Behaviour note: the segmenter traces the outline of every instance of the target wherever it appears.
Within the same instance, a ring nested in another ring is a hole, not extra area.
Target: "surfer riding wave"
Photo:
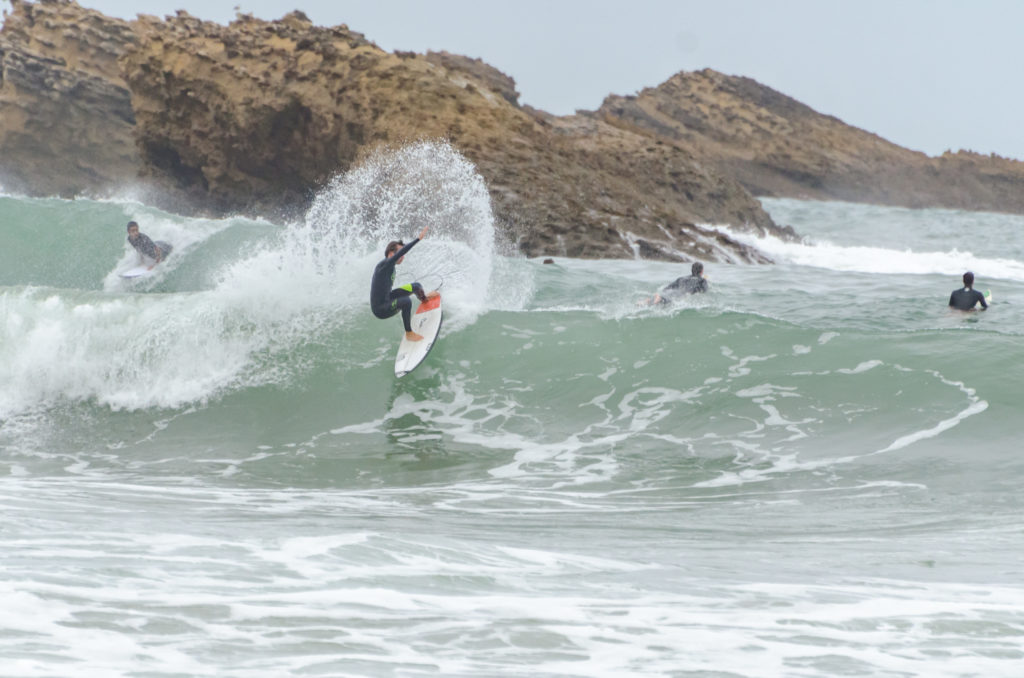
[[[377,264],[374,270],[371,285],[370,304],[372,312],[377,318],[387,319],[401,312],[406,338],[410,341],[420,341],[424,337],[412,331],[411,323],[412,295],[416,296],[422,302],[440,295],[436,290],[425,294],[421,283],[415,282],[393,289],[394,280],[396,276],[395,266],[401,263],[405,255],[416,244],[425,237],[429,227],[424,227],[418,236],[406,245],[400,240],[389,242],[385,249],[385,258]]]
[[[170,244],[162,241],[155,242],[146,235],[140,232],[138,223],[134,221],[130,221],[127,225],[128,240],[130,245],[139,253],[139,265],[144,263],[144,257],[148,258],[154,262],[148,266],[148,271],[160,263],[169,255],[173,248]]]

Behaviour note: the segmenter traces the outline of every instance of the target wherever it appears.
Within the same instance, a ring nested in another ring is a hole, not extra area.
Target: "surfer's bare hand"
[[[440,296],[439,292],[436,290],[430,292],[426,294],[426,299],[432,299],[436,298]]]
[[[429,226],[425,226],[421,231],[418,237],[421,241],[425,237],[429,228]]]

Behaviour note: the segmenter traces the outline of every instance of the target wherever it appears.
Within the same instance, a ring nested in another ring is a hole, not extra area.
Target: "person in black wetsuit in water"
[[[154,260],[155,262],[147,268],[151,269],[157,264],[164,260],[173,248],[170,244],[162,241],[155,242],[144,234],[140,233],[138,224],[134,220],[127,223],[127,231],[129,244],[139,253],[140,257],[139,262],[143,263],[142,255]]]
[[[405,254],[426,235],[428,227],[424,227],[417,238],[406,244],[400,240],[389,242],[385,249],[385,258],[377,264],[374,270],[371,285],[370,303],[372,312],[377,318],[384,319],[389,318],[401,312],[406,338],[411,341],[420,341],[424,337],[412,331],[411,322],[412,294],[422,302],[440,295],[436,290],[425,294],[421,283],[415,282],[392,289],[396,275],[395,266],[402,262]]]
[[[664,287],[662,291],[646,301],[646,304],[665,304],[685,294],[694,294],[707,292],[709,285],[707,281],[703,276],[703,264],[699,262],[694,262],[691,267],[691,275],[681,277]]]
[[[949,300],[949,307],[959,310],[966,311],[973,310],[976,304],[980,302],[982,310],[986,310],[988,306],[982,293],[973,289],[974,275],[971,271],[963,273],[963,279],[964,287],[953,291]]]

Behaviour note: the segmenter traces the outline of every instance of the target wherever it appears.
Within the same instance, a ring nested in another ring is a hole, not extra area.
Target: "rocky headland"
[[[915,208],[930,207],[1024,213],[1024,163],[992,155],[987,156],[965,151],[947,152],[937,158],[907,149],[831,116],[822,115],[807,106],[749,78],[730,76],[708,69],[697,72],[680,72],[656,88],[645,89],[635,96],[608,96],[598,112],[609,123],[646,131],[688,148],[701,162],[709,163],[722,173],[737,180],[755,195],[872,203]]]
[[[101,195],[129,185],[151,202],[179,212],[216,214],[241,213],[285,220],[302,213],[321,186],[377,149],[423,139],[444,139],[476,165],[487,184],[500,229],[526,255],[766,261],[758,252],[700,224],[727,224],[734,230],[795,236],[772,222],[754,195],[828,198],[912,206],[940,206],[1023,212],[1024,163],[963,153],[928,158],[812,110],[753,81],[709,71],[678,74],[664,84],[631,97],[610,96],[598,111],[558,117],[520,104],[514,80],[479,60],[443,52],[390,54],[347,26],[317,27],[298,11],[272,22],[241,15],[227,26],[201,21],[183,12],[164,18],[141,16],[129,22],[111,18],[67,0],[14,1],[0,33],[0,186],[31,195]]]

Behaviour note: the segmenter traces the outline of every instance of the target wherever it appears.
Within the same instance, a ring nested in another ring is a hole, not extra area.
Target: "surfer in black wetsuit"
[[[656,294],[650,299],[645,304],[667,304],[674,298],[687,294],[705,293],[710,285],[703,276],[703,264],[699,262],[694,262],[691,267],[691,275],[681,277],[664,287],[661,293]]]
[[[140,233],[138,224],[134,221],[130,221],[127,225],[128,241],[132,246],[140,255],[140,264],[143,263],[142,256],[148,257],[155,262],[147,268],[151,269],[163,260],[170,252],[172,248],[168,243],[162,242],[155,242],[144,234]]]
[[[953,291],[949,300],[949,307],[959,310],[966,311],[973,310],[977,303],[981,304],[981,310],[986,310],[988,306],[982,293],[973,289],[974,275],[971,271],[963,273],[963,279],[964,287]]]
[[[411,295],[417,296],[421,302],[439,296],[439,292],[424,293],[421,283],[415,282],[392,289],[396,275],[395,266],[402,262],[405,254],[426,235],[428,227],[424,227],[417,238],[406,244],[399,240],[388,243],[385,250],[385,258],[376,265],[372,278],[370,300],[371,310],[376,317],[382,319],[390,318],[401,311],[406,338],[411,341],[419,341],[424,338],[411,330]]]

